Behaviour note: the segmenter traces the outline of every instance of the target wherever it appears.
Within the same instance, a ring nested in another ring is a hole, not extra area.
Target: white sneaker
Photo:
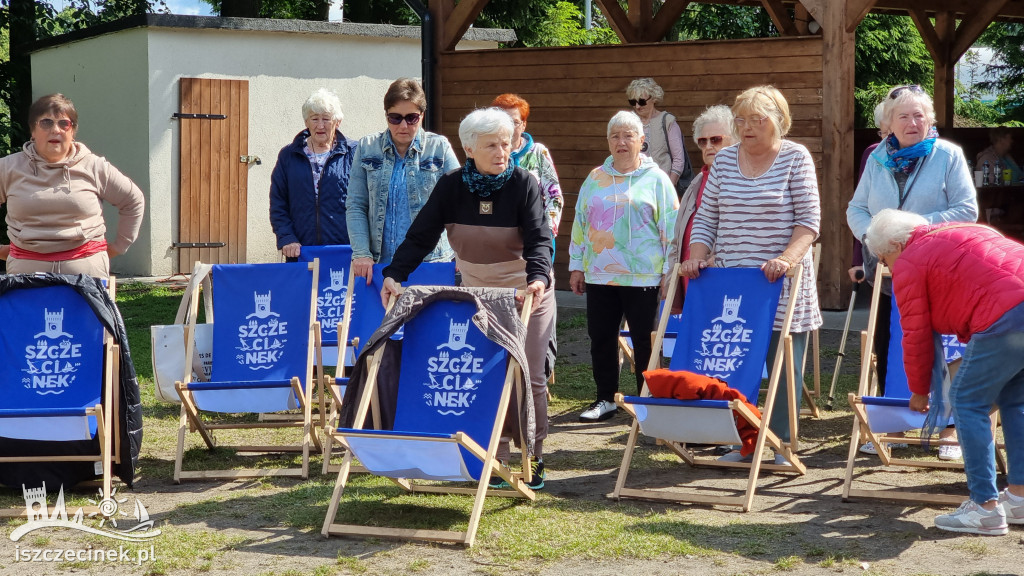
[[[782,466],[792,466],[793,464],[782,454],[777,453],[774,457],[774,464]]]
[[[996,508],[990,511],[983,509],[980,505],[968,499],[952,513],[937,516],[934,521],[936,527],[942,530],[983,535],[1004,535],[1008,533],[1007,519],[1002,506],[997,504]]]
[[[593,403],[579,415],[579,422],[596,422],[606,420],[614,416],[618,410],[617,406],[612,402],[602,400],[598,400]]]
[[[941,445],[939,448],[938,458],[945,461],[958,460],[962,459],[962,450],[960,446],[956,445]]]
[[[1005,488],[999,495],[998,501],[1003,509],[1008,524],[1024,524],[1024,498],[1019,498],[1010,494]]]
[[[861,453],[873,455],[877,455],[877,449],[872,442],[868,442],[861,446],[859,450]],[[903,449],[908,448],[909,445],[906,443],[886,443],[890,451],[894,449]]]
[[[747,456],[743,456],[739,450],[735,450],[728,453],[717,458],[717,461],[724,462],[741,462],[748,463],[752,462],[753,454]]]

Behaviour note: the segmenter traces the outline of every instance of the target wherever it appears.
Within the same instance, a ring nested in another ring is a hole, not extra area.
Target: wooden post
[[[941,130],[948,130],[953,128],[954,118],[955,59],[951,57],[951,48],[956,32],[956,21],[954,13],[946,11],[937,13],[935,19],[935,29],[939,40],[938,53],[934,60],[934,105],[937,123],[937,127]]]

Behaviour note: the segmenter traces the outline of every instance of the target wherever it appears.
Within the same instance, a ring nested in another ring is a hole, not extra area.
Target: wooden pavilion
[[[953,126],[954,65],[992,21],[1024,19],[1024,0],[701,0],[710,3],[763,7],[781,33],[779,37],[720,41],[660,42],[690,3],[685,0],[665,0],[657,11],[654,0],[628,0],[628,9],[615,0],[595,0],[623,44],[618,45],[455,52],[454,47],[490,0],[430,0],[428,7],[433,21],[435,70],[431,79],[436,103],[433,125],[456,144],[458,123],[465,114],[503,92],[516,92],[531,103],[530,133],[552,150],[567,203],[558,237],[556,265],[559,287],[567,286],[567,250],[577,191],[588,173],[608,156],[604,128],[615,111],[626,108],[625,88],[632,79],[651,75],[667,92],[661,107],[676,114],[688,141],[694,118],[709,104],[730,104],[740,91],[754,85],[773,84],[786,95],[794,120],[790,138],[807,146],[816,159],[821,194],[823,263],[818,277],[822,308],[843,308],[851,287],[846,277],[853,241],[846,224],[845,209],[853,193],[857,154],[854,141],[854,35],[861,20],[870,12],[910,15],[935,62],[935,108],[940,131]],[[694,166],[702,165],[695,145],[687,144]]]

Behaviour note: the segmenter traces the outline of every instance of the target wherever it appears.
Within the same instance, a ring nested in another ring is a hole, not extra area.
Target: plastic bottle
[[[983,164],[983,184],[986,185],[990,184],[990,180],[991,174],[989,162],[986,160]]]
[[[999,186],[997,185],[1002,185],[1002,171],[1000,162],[997,159],[994,166],[993,177],[993,184]]]

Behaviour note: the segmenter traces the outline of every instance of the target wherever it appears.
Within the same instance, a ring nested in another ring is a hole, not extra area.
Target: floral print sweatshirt
[[[648,287],[659,285],[663,274],[669,272],[667,256],[673,237],[678,201],[672,182],[651,158],[641,154],[641,165],[636,171],[623,174],[613,168],[613,159],[610,155],[603,165],[592,170],[581,187],[576,206],[571,235],[569,271],[583,271],[587,284]]]

